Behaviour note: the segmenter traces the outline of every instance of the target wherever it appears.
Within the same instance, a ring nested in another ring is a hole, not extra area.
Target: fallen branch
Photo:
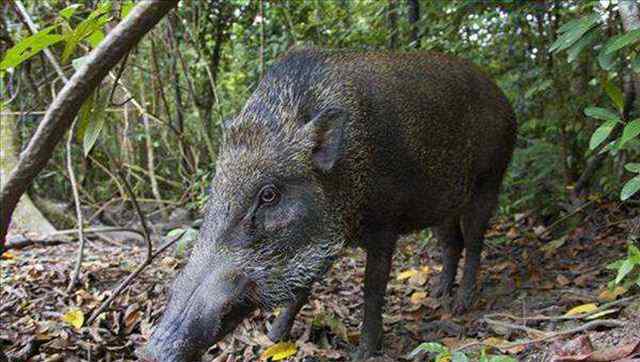
[[[46,235],[41,239],[30,239],[26,237],[16,240],[8,239],[4,250],[17,249],[22,249],[26,247],[33,246],[43,247],[54,246],[62,244],[74,242],[75,240],[56,239],[56,237],[67,235],[77,234],[78,230],[76,229],[70,229],[66,230],[61,230]],[[88,228],[84,229],[84,234],[103,234],[117,232],[130,232],[139,235],[141,239],[144,239],[144,235],[140,230],[123,227],[96,227],[94,228]]]
[[[546,316],[542,315],[530,317],[520,317],[506,313],[496,313],[487,315],[484,317],[493,320],[496,318],[507,318],[516,321],[522,321],[526,322],[533,321],[560,321],[584,319],[596,314],[600,313],[613,307],[621,306],[621,305],[625,306],[636,299],[634,295],[633,297],[628,297],[615,301],[603,304],[595,310],[590,312],[576,315],[566,316],[567,315],[559,316]]]
[[[554,332],[549,333],[510,323],[491,320],[485,318],[484,321],[490,324],[494,324],[509,328],[526,331],[531,331],[537,333],[543,333],[542,337],[537,338],[520,342],[507,343],[497,346],[494,344],[489,344],[482,341],[476,341],[461,346],[455,349],[455,352],[462,351],[466,349],[478,346],[484,346],[495,347],[502,350],[508,350],[517,347],[525,346],[542,342],[548,341],[565,336],[574,334],[601,327],[612,328],[617,328],[626,326],[626,322],[611,319],[607,320],[597,320],[589,322],[581,326],[562,331]]]
[[[110,296],[95,310],[87,321],[87,325],[91,324],[100,314],[104,312],[116,297],[123,292],[125,288],[129,286],[132,281],[149,265],[150,265],[155,258],[180,239],[185,234],[185,230],[177,236],[163,245],[156,251],[147,255],[143,263],[134,271],[126,277],[116,289],[114,289]]]

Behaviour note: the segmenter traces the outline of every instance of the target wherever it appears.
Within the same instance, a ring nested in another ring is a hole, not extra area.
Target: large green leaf
[[[600,14],[592,14],[576,20],[574,20],[564,25],[558,30],[561,34],[558,38],[551,46],[549,50],[552,52],[557,52],[568,48],[582,38],[588,31],[599,23],[600,19]]]
[[[610,121],[621,122],[620,118],[615,113],[610,111],[610,110],[598,107],[589,107],[584,110],[586,116],[601,120]]]
[[[629,171],[629,172],[640,173],[640,163],[628,163],[625,165],[625,169]]]
[[[620,282],[633,270],[634,264],[628,259],[624,259],[626,260],[623,260],[621,265],[619,269],[618,270],[617,275],[615,280],[615,284],[620,284]]]
[[[608,54],[602,49],[599,54],[597,60],[598,58],[598,63],[603,70],[607,71],[612,70],[612,69],[615,64],[617,57],[613,54]]]
[[[607,139],[617,122],[613,121],[607,121],[595,130],[592,135],[589,146],[592,151],[599,146],[603,142]]]
[[[605,80],[603,86],[606,92],[612,101],[617,107],[619,112],[622,112],[624,105],[624,97],[622,91],[617,87],[609,80]]]
[[[90,118],[87,122],[83,134],[82,132],[83,147],[85,158],[90,153],[100,135],[101,132],[104,127],[106,120],[105,112],[109,96],[109,92],[102,92],[102,94],[96,95],[92,109],[88,117]]]
[[[603,51],[606,54],[612,54],[617,51],[623,48],[640,40],[640,29],[636,29],[626,33],[615,36],[610,39],[604,46]]]
[[[618,147],[621,148],[629,141],[634,138],[640,135],[640,119],[636,119],[628,123],[625,127],[622,135],[619,142]]]
[[[83,4],[73,4],[68,6],[59,12],[59,15],[64,18],[64,19],[69,20],[75,13],[77,9],[82,8]]]
[[[626,182],[621,191],[621,195],[620,197],[622,201],[624,201],[628,199],[640,190],[640,175],[639,175]]]
[[[567,61],[570,63],[576,60],[577,58],[584,49],[591,46],[599,36],[599,32],[593,29],[583,36],[570,47],[567,50]]]
[[[104,4],[94,11],[74,29],[69,30],[64,33],[66,39],[65,48],[62,55],[62,61],[66,63],[77,47],[80,42],[87,39],[94,48],[104,37],[101,29],[110,19],[108,16],[111,7]]]
[[[23,62],[29,59],[43,50],[65,39],[61,34],[51,34],[59,26],[57,24],[46,28],[28,37],[23,39],[7,51],[3,59],[0,63],[0,70],[14,68]]]

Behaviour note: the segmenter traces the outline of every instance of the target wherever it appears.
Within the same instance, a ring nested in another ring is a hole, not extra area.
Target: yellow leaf
[[[77,329],[81,328],[84,323],[84,316],[83,312],[79,309],[74,309],[70,311],[63,315],[62,320]]]
[[[574,316],[578,315],[592,312],[598,309],[598,308],[597,304],[593,303],[588,303],[590,304],[585,304],[575,307],[568,311],[565,315],[568,316]]]
[[[484,345],[500,349],[504,347],[509,343],[509,342],[503,339],[496,337],[488,337],[490,338],[486,338],[483,342]]]
[[[617,286],[613,291],[608,290],[610,289],[605,289],[598,297],[599,300],[605,302],[610,302],[616,300],[618,296],[619,296],[627,292],[627,291],[628,290],[621,286]]]
[[[424,300],[426,299],[427,295],[425,292],[415,292],[410,296],[411,303],[415,304],[419,304]]]
[[[1,255],[1,259],[7,259],[5,260],[15,259],[15,254],[9,251],[7,251],[2,254]]]
[[[414,269],[411,269],[407,270],[398,274],[397,276],[397,280],[403,280],[408,279],[415,275],[418,271]]]
[[[270,358],[274,361],[282,360],[294,355],[297,353],[297,347],[294,343],[288,342],[281,342],[283,343],[278,343],[271,346],[264,351],[261,355],[261,360],[266,360]]]

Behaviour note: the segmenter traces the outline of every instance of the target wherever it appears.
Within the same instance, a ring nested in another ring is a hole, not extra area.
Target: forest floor
[[[539,237],[541,229],[534,219],[524,214],[500,221],[489,231],[480,278],[481,289],[477,304],[466,315],[456,316],[449,313],[446,301],[430,298],[429,293],[440,269],[439,248],[423,234],[404,238],[395,257],[384,318],[385,356],[377,361],[409,361],[408,354],[422,342],[439,342],[451,351],[463,349],[471,361],[477,361],[482,347],[490,355],[509,355],[520,361],[640,361],[640,299],[637,288],[620,295],[607,289],[607,285],[616,275],[603,267],[626,254],[627,233],[620,222],[629,214],[620,212],[615,205],[602,205],[567,235],[544,241]],[[168,282],[174,277],[182,261],[170,256],[160,257],[135,280],[132,286],[116,299],[112,307],[91,325],[74,328],[73,321],[81,324],[117,284],[144,259],[145,249],[139,246],[109,246],[99,242],[89,242],[82,285],[70,295],[65,294],[76,244],[67,244],[45,248],[28,248],[5,253],[0,261],[0,351],[31,361],[137,361],[136,352],[146,341],[164,306]],[[290,360],[303,361],[348,360],[358,340],[361,313],[364,254],[359,250],[347,250],[325,279],[315,287],[313,295],[297,319],[292,332],[298,351]],[[234,333],[209,351],[206,361],[258,361],[262,352],[272,344],[264,333],[274,314],[257,313],[244,322]],[[566,312],[578,306],[585,311],[592,311],[598,305],[598,312],[568,317]],[[428,360],[428,356],[420,355],[412,360]],[[599,221],[597,215],[607,215]]]

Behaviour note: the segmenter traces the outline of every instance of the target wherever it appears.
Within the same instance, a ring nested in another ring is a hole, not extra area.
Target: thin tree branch
[[[116,288],[100,307],[95,310],[87,321],[87,325],[90,325],[112,302],[147,266],[159,255],[176,242],[183,236],[186,231],[184,231],[171,240],[167,242],[154,253],[148,253],[145,260],[137,269],[124,279],[120,285]]]

